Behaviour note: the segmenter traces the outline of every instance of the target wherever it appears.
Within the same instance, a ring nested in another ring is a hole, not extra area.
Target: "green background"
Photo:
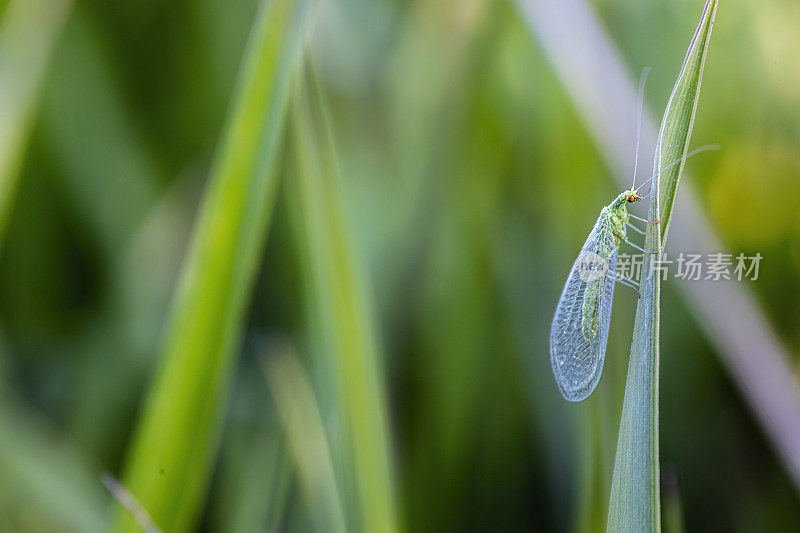
[[[552,380],[548,357],[549,324],[567,271],[600,210],[618,192],[617,183],[515,3],[504,0],[392,1],[341,0],[322,3],[307,44],[328,108],[342,186],[343,206],[381,355],[399,522],[407,531],[604,530],[636,294],[618,287],[603,378],[591,399],[575,406],[562,400]],[[149,379],[157,361],[166,315],[257,6],[252,0],[166,2],[77,0],[56,43],[34,114],[0,255],[0,372],[4,397],[0,423],[0,529],[12,531],[69,531],[63,517],[74,513],[104,521],[111,504],[100,483],[101,470],[119,474]],[[691,144],[720,143],[724,149],[694,158],[688,165],[699,204],[729,253],[763,254],[759,280],[745,283],[796,366],[800,340],[800,179],[800,5],[791,0],[720,2]],[[799,492],[679,292],[672,280],[663,285],[661,340],[661,456],[665,506],[679,505],[688,531],[796,531],[800,524]],[[307,277],[287,180],[283,179],[251,303],[210,487],[199,525],[207,531],[314,530],[313,510],[301,492],[281,423],[258,360],[273,357],[276,345],[291,342],[314,386],[323,421],[335,438],[336,411],[324,386],[329,368],[316,357]],[[644,65],[653,68],[646,94],[647,110],[660,118],[703,2],[595,0],[592,4],[634,77]],[[344,509],[354,505],[349,482],[338,480]],[[333,453],[334,471],[348,472],[347,460]]]

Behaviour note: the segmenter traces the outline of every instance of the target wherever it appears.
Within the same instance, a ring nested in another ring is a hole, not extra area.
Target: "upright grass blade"
[[[295,100],[292,118],[292,139],[295,152],[295,168],[290,190],[301,234],[300,245],[305,251],[308,270],[312,311],[322,342],[317,343],[323,350],[336,377],[338,420],[354,476],[357,519],[348,519],[349,529],[376,532],[391,532],[397,529],[388,431],[387,408],[376,336],[370,318],[364,274],[358,265],[345,215],[331,135],[318,89]],[[340,467],[338,474],[346,475]]]
[[[717,0],[707,0],[700,22],[691,42],[682,68],[667,105],[658,136],[653,173],[657,173],[672,162],[684,157],[688,153],[696,110],[698,105],[705,61],[718,3]],[[674,203],[685,161],[685,160],[663,172],[654,185],[658,193],[658,202],[654,204],[655,194],[649,206],[658,205],[661,224],[661,242],[665,242],[674,207]]]
[[[343,512],[338,492],[327,438],[313,390],[300,362],[293,350],[287,348],[274,356],[262,358],[263,369],[286,433],[288,444],[298,471],[300,484],[306,500],[309,513],[317,530],[321,532],[342,533],[346,531]]]
[[[40,91],[56,40],[72,6],[72,0],[11,0],[2,12],[0,23],[0,242],[3,237],[11,201],[24,151],[32,126],[34,112]]]
[[[481,31],[492,18],[485,16],[491,2],[483,0],[448,0],[443,2],[415,2],[409,5],[408,13],[398,31],[398,43],[387,63],[393,83],[388,91],[387,120],[393,160],[397,161],[396,169],[377,168],[378,174],[371,181],[386,180],[384,194],[392,194],[394,208],[379,215],[383,238],[374,249],[373,263],[377,290],[385,292],[384,300],[402,303],[384,311],[384,322],[390,330],[407,321],[409,294],[402,278],[413,268],[408,265],[430,246],[426,229],[431,225],[431,213],[439,212],[430,192],[431,183],[437,183],[442,172],[442,154],[451,148],[452,136],[448,131],[463,118],[463,101],[471,85],[466,81],[470,75],[472,51],[480,48]],[[418,79],[425,79],[425,91],[414,90]],[[431,137],[438,138],[438,143],[428,142]]]
[[[654,261],[645,261],[641,274],[640,300],[637,307],[626,386],[617,447],[608,518],[608,531],[659,531],[661,527],[658,429],[659,419],[659,367],[660,275]],[[653,172],[658,173],[671,162],[687,154],[700,91],[704,64],[717,6],[717,0],[708,0],[665,111],[658,139]],[[664,172],[653,184],[654,192],[650,197],[649,220],[660,220],[660,225],[649,224],[646,237],[646,249],[652,252],[661,250],[673,209],[683,163]]]
[[[211,174],[204,201],[167,326],[163,355],[146,403],[125,470],[124,484],[166,532],[190,530],[201,507],[218,439],[221,413],[238,347],[247,300],[271,215],[276,181],[275,165],[278,144],[283,128],[288,93],[296,77],[311,0],[278,0],[263,2],[248,45],[228,121]],[[137,531],[137,525],[124,510],[118,509],[116,526],[119,531]]]

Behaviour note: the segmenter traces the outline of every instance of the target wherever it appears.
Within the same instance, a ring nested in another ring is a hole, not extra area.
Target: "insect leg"
[[[660,253],[657,251],[653,251],[655,252],[648,251],[630,241],[627,237],[623,237],[624,242],[625,242],[631,246],[635,249],[640,251],[644,253],[652,254],[656,254]]]
[[[645,235],[645,231],[642,230],[635,226],[629,222],[626,224],[632,229],[638,233],[642,235]]]
[[[656,221],[654,222],[649,220],[645,218],[639,217],[635,215],[628,213],[628,215],[632,218],[645,222],[649,224],[660,224],[660,221]]]
[[[639,287],[640,284],[631,278],[621,275],[617,274],[615,278],[615,281],[624,282],[632,285],[635,287]]]
[[[627,279],[629,278],[620,277],[616,277],[615,281],[623,285],[630,287],[637,293],[637,297],[641,298],[640,292],[638,288],[638,284],[637,284],[632,280]]]

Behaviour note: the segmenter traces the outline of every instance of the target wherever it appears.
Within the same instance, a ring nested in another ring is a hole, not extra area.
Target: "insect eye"
[[[627,197],[628,202],[632,202],[634,201],[634,197],[632,196],[628,196],[628,199]]]

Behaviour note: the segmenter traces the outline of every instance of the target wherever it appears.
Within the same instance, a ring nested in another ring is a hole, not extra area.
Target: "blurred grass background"
[[[601,207],[618,191],[609,170],[514,2],[481,0],[403,1],[324,0],[308,34],[307,61],[313,64],[319,101],[315,126],[299,127],[294,115],[282,141],[275,211],[249,304],[207,496],[197,513],[196,526],[208,531],[319,530],[326,512],[353,530],[366,530],[363,477],[380,477],[397,508],[387,521],[410,531],[497,530],[593,531],[604,528],[635,300],[619,290],[603,379],[593,397],[578,406],[565,404],[552,381],[547,352],[548,327],[567,271]],[[0,247],[0,531],[102,531],[111,515],[111,501],[99,482],[102,470],[120,474],[162,345],[165,321],[258,4],[255,0],[151,2],[75,0],[61,23],[33,24],[34,42],[51,42],[39,82],[30,48],[0,38],[1,88],[31,72],[33,90],[0,92],[0,120],[22,139],[17,178]],[[800,64],[793,58],[800,47],[800,8],[791,0],[720,4],[692,144],[721,143],[723,151],[698,157],[689,164],[699,201],[730,252],[764,255],[759,281],[747,284],[798,367],[800,339],[800,216],[794,201],[800,191]],[[662,286],[661,457],[671,499],[688,530],[796,531],[800,523],[798,492],[672,281]],[[599,0],[591,2],[634,75],[645,65],[653,68],[645,104],[658,117],[666,102],[703,2],[689,0],[642,2]],[[308,479],[303,456],[296,448],[300,427],[284,422],[294,397],[307,421],[317,412],[327,439],[309,438],[326,446],[336,484]],[[348,405],[374,418],[366,430],[389,457],[392,472],[365,470],[349,433]],[[386,401],[386,415],[347,398],[349,379],[366,379],[366,390]],[[259,362],[289,383],[268,385]],[[0,2],[5,33],[14,1]]]

